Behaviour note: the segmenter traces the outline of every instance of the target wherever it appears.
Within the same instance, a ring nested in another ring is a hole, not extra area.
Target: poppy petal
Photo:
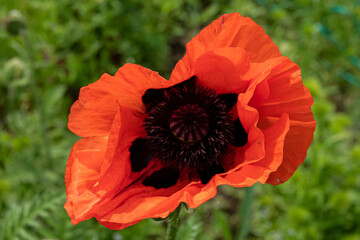
[[[289,58],[283,57],[275,58],[266,61],[265,63],[253,64],[248,72],[244,76],[250,79],[250,84],[245,93],[240,93],[238,97],[237,112],[241,125],[247,134],[247,144],[243,147],[235,149],[236,155],[225,158],[228,173],[235,171],[240,167],[259,161],[265,156],[264,146],[265,142],[264,136],[262,130],[259,126],[260,121],[259,117],[259,113],[256,106],[264,101],[269,95],[269,87],[267,81],[267,79],[271,73],[273,68],[280,65]],[[253,101],[255,97],[258,101]],[[236,159],[231,161],[228,159]]]
[[[97,218],[97,219],[101,224],[110,229],[114,230],[118,230],[123,229],[130,226],[135,224],[141,221],[141,220],[136,221],[132,222],[124,223],[126,224],[113,222],[102,221],[101,218]]]
[[[270,173],[276,171],[282,162],[283,160],[283,151],[285,139],[287,134],[289,130],[290,123],[288,114],[284,113],[275,124],[268,128],[263,130],[265,141],[265,157],[259,161],[241,167],[238,171],[227,174],[224,178],[229,182],[225,183],[237,187],[244,187],[250,185],[243,185],[248,183],[248,179],[252,179],[257,181],[255,182],[265,183]]]
[[[208,26],[206,27],[187,44],[186,47],[189,58],[195,60],[204,53],[217,48],[230,47],[243,48],[249,55],[249,59],[253,62],[262,62],[270,58],[281,56],[281,54],[278,48],[264,31],[262,27],[257,24],[250,18],[241,16],[239,13],[232,13],[230,14],[226,14],[214,21]]]
[[[227,173],[233,172],[238,170],[241,166],[247,165],[260,160],[265,157],[265,143],[264,134],[258,126],[259,114],[257,110],[249,105],[249,103],[256,92],[257,86],[261,84],[267,76],[271,70],[267,70],[258,74],[251,82],[249,86],[245,92],[238,95],[237,108],[237,113],[239,121],[241,124],[242,129],[238,129],[238,130],[247,134],[246,144],[242,147],[236,148],[234,152],[224,157],[224,165],[226,169]],[[238,141],[245,140],[240,138],[239,137]],[[244,138],[244,135],[239,136]]]
[[[129,107],[140,112],[145,112],[145,107],[141,99],[147,89],[151,88],[156,89],[169,87],[179,82],[168,81],[155,72],[135,64],[126,64],[120,68],[114,76],[105,74],[97,81],[81,89],[78,101],[73,104],[70,112],[68,125],[69,129],[78,135],[83,137],[90,136],[107,136],[111,128],[113,120],[118,109],[117,102],[124,106]]]
[[[242,80],[241,75],[246,72],[249,68],[250,64],[247,53],[243,49],[239,48],[219,48],[207,52],[199,57],[196,61],[194,65],[194,72],[193,74],[197,76],[197,80],[200,85],[205,86],[212,89],[215,89],[218,94],[229,93],[236,93],[243,92],[248,85],[248,80]]]
[[[65,179],[67,199],[65,204],[65,208],[71,218],[73,224],[76,224],[91,217],[93,211],[92,207],[99,201],[99,197],[95,194],[94,187],[99,177],[101,165],[104,161],[107,142],[107,137],[88,137],[79,140],[72,148],[66,167]]]
[[[137,168],[137,165],[142,165],[145,163],[136,163],[136,166],[131,166],[131,149],[134,143],[138,139],[143,139],[147,136],[142,126],[144,118],[144,115],[127,107],[118,105],[119,110],[114,119],[114,122],[109,135],[108,146],[106,152],[106,157],[101,169],[98,186],[95,188],[99,192],[103,192],[110,196],[114,194],[114,192],[125,187],[130,184],[142,174],[149,167],[151,160],[147,159],[142,159],[147,162],[146,166],[139,171],[132,171],[133,168]]]
[[[191,76],[191,72],[197,59],[204,54],[215,49],[228,47],[235,48],[242,48],[248,55],[248,57],[251,62],[263,62],[271,58],[282,56],[278,48],[264,31],[261,26],[257,25],[251,18],[241,16],[239,13],[230,13],[222,16],[206,27],[186,45],[186,54],[176,65],[173,71],[170,79],[174,80],[179,78]]]
[[[163,188],[161,187],[157,188],[150,186],[145,186],[140,182],[136,182],[122,189],[120,193],[112,197],[110,201],[105,202],[102,207],[97,209],[95,216],[99,221],[109,223],[120,223],[120,225],[113,225],[119,230],[131,223],[139,221],[146,218],[156,218],[160,217],[164,218],[173,211],[180,204],[182,195],[181,193],[189,182],[188,177],[184,178],[184,174],[180,173],[176,184],[167,188]]]
[[[316,123],[315,122],[311,111],[311,107],[313,100],[307,88],[303,85],[299,67],[294,63],[289,60],[287,60],[273,69],[267,78],[268,89],[269,93],[268,97],[257,107],[260,115],[259,126],[263,128],[271,124],[279,118],[281,114],[285,112],[289,114],[290,124],[290,129],[286,137],[284,147],[284,160],[278,171],[271,174],[267,183],[274,184],[279,184],[286,181],[294,172],[297,168],[304,160],[309,146],[312,141]]]
[[[290,129],[286,137],[284,147],[284,158],[282,163],[279,168],[275,172],[271,173],[267,181],[268,184],[277,185],[286,181],[293,175],[295,171],[298,167],[304,160],[306,156],[307,152],[313,138],[314,131],[315,127],[315,122],[298,122],[290,120]],[[298,140],[301,139],[301,141]]]
[[[145,107],[142,102],[142,98],[147,89],[153,89],[168,88],[178,83],[184,81],[169,81],[160,76],[157,72],[152,71],[139,65],[131,64],[126,64],[121,68],[119,69],[115,75],[116,83],[116,89],[112,90],[117,92],[117,99],[119,104],[141,112],[145,112]],[[113,88],[114,83],[110,83],[108,87]]]
[[[131,171],[130,149],[134,140],[145,137],[144,129],[142,128],[143,114],[123,106],[118,106],[118,111],[115,117],[108,137],[89,137],[81,139],[73,148],[69,158],[66,170],[67,202],[65,206],[74,224],[95,216],[99,208],[110,200],[113,196],[117,194],[117,190],[125,187],[131,183],[151,167],[150,164],[139,172]],[[105,142],[99,143],[100,140],[104,141],[105,138]]]
[[[313,99],[308,89],[303,84],[299,67],[288,59],[272,69],[267,79],[269,95],[257,108],[259,111],[261,117],[279,117],[284,112],[288,112],[291,120],[304,121],[313,121],[314,119],[311,110],[311,106],[313,103]],[[253,107],[255,104],[252,104]]]
[[[78,100],[72,105],[70,112],[68,124],[68,128],[73,132],[79,136],[83,137],[92,136],[107,136],[109,132],[115,115],[117,111],[116,101],[114,97],[110,92],[100,88],[89,85],[89,86],[81,88]],[[95,84],[98,85],[105,81],[110,81],[113,77],[105,73]]]

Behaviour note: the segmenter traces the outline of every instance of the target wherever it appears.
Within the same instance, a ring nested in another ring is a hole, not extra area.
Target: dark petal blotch
[[[176,85],[173,87],[181,88],[185,87],[184,86],[188,88],[189,89],[191,89],[195,87],[196,85],[196,76],[193,76],[187,80]]]
[[[233,93],[229,93],[227,94],[221,94],[220,97],[224,102],[225,100],[225,103],[230,110],[237,102],[238,96],[238,94]]]
[[[163,93],[165,90],[163,89],[148,89],[144,94],[142,97],[142,102],[147,106],[152,105],[158,101],[160,101],[162,99]]]
[[[133,172],[139,172],[145,168],[149,163],[152,158],[152,153],[147,143],[146,139],[140,138],[136,138],[138,139],[134,140],[130,148],[129,147],[130,155],[131,168]]]
[[[151,174],[151,175],[144,179],[143,184],[143,185],[148,186],[152,186],[157,189],[163,188],[167,188],[172,186],[175,185],[179,177],[179,170],[175,168],[170,167],[166,167],[162,169]]]
[[[236,119],[234,124],[235,126],[234,139],[232,143],[236,146],[239,147],[243,146],[247,143],[248,139],[248,135],[244,129],[239,119],[240,118]]]
[[[210,181],[213,176],[220,173],[224,173],[225,172],[223,168],[220,164],[214,164],[212,165],[206,169],[202,170],[199,169],[198,172],[200,176],[200,181],[201,179],[202,184],[206,184]]]
[[[150,89],[146,90],[146,91],[142,97],[142,101],[145,106],[147,106],[147,108],[148,110],[158,102],[162,100],[163,99],[163,95],[166,90],[166,88],[161,88],[163,89]],[[185,86],[190,89],[195,87],[196,76],[194,76],[189,79],[185,81],[175,85],[171,88],[178,88],[180,89],[184,87]]]

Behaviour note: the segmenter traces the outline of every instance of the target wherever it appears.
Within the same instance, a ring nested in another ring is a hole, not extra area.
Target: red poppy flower
[[[226,184],[237,187],[247,187],[257,182],[277,185],[286,181],[303,161],[313,137],[315,123],[311,109],[313,100],[309,92],[303,85],[299,67],[281,54],[277,47],[261,28],[249,18],[234,13],[222,16],[203,30],[188,43],[186,55],[176,65],[168,81],[157,73],[135,64],[124,64],[113,77],[105,73],[97,82],[81,89],[78,101],[72,106],[68,125],[70,130],[83,138],[73,146],[67,164],[65,176],[67,199],[65,207],[74,225],[93,216],[102,224],[112,229],[122,229],[146,218],[166,218],[182,201],[195,208],[216,195],[217,186]]]

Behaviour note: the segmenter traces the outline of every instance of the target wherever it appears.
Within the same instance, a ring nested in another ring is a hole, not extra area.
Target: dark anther
[[[162,169],[151,174],[151,175],[144,179],[143,184],[143,185],[148,186],[152,186],[157,189],[162,188],[167,188],[172,186],[175,185],[179,177],[179,173],[178,169],[170,167],[166,167]]]
[[[227,93],[229,94],[224,94],[220,95],[220,98],[225,101],[225,103],[228,107],[230,110],[237,102],[238,95],[233,93]]]
[[[223,168],[220,164],[214,164],[212,165],[206,169],[202,170],[199,169],[198,172],[199,173],[202,184],[206,184],[210,181],[213,176],[220,173],[224,173],[225,172]]]
[[[235,124],[234,138],[233,145],[237,146],[238,147],[243,146],[247,143],[248,139],[248,136],[243,127],[239,119],[240,118],[236,119],[234,126]]]
[[[130,148],[129,147],[130,154],[131,168],[133,172],[139,172],[145,168],[149,163],[152,158],[152,154],[151,150],[150,150],[146,140],[142,138],[137,138],[132,144]]]
[[[209,118],[206,113],[205,109],[202,108],[197,104],[194,105],[188,104],[184,106],[181,106],[177,109],[172,112],[172,115],[169,120],[170,126],[170,131],[180,140],[187,143],[194,142],[201,140],[207,133],[209,129]]]

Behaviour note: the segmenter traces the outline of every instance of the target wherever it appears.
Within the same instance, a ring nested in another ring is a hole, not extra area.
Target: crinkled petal
[[[108,74],[104,74],[97,82],[86,87],[81,88],[78,100],[72,105],[70,112],[68,124],[68,128],[73,132],[78,135],[82,137],[93,136],[107,136],[109,132],[115,115],[117,110],[115,103],[115,97],[108,91],[104,89],[97,87],[93,87],[92,85],[100,86],[102,82],[106,81],[110,81],[114,78]]]
[[[107,144],[107,137],[88,137],[79,140],[73,147],[70,154],[67,164],[65,174],[66,193],[67,197],[65,207],[70,217],[73,224],[76,224],[91,217],[93,212],[93,206],[100,200],[94,190],[94,186],[99,178],[101,166],[105,158],[105,152]]]
[[[284,112],[289,114],[290,124],[290,129],[286,137],[284,147],[284,159],[282,164],[277,171],[271,174],[267,183],[274,184],[284,183],[294,172],[297,168],[304,160],[309,146],[312,141],[316,123],[315,122],[311,111],[311,107],[313,100],[308,89],[304,86],[302,81],[299,67],[294,63],[289,60],[287,60],[274,68],[267,78],[267,88],[269,92],[268,97],[257,106],[260,116],[259,124],[260,128],[264,128],[274,123]]]
[[[131,169],[130,152],[129,150],[134,140],[146,137],[145,131],[142,126],[144,115],[136,111],[123,106],[119,106],[119,111],[115,118],[109,137],[105,160],[102,164],[97,184],[94,191],[102,198],[94,208],[95,210],[93,216],[97,218],[101,223],[109,227],[119,229],[131,225],[131,223],[140,221],[142,218],[138,216],[140,213],[135,214],[127,219],[108,220],[102,217],[110,212],[119,211],[119,208],[123,206],[123,202],[128,200],[134,195],[140,195],[144,192],[149,192],[152,187],[146,187],[141,182],[148,176],[164,167],[161,163],[151,160],[147,167],[139,172],[133,172]],[[137,201],[131,201],[126,204],[126,208],[130,210],[130,205],[136,205]],[[187,176],[181,181],[188,181]],[[177,183],[175,188],[182,188]]]
[[[194,75],[196,75],[199,84],[208,88],[215,89],[218,94],[229,93],[239,93],[244,91],[248,85],[248,80],[242,78],[241,76],[249,69],[250,65],[247,54],[243,49],[239,48],[218,48],[210,51],[204,54],[197,59],[194,66]]]
[[[239,170],[232,173],[228,174],[224,177],[228,182],[224,183],[234,186],[239,187],[251,186],[252,185],[247,185],[249,181],[254,182],[252,181],[263,183],[268,179],[270,173],[276,171],[283,161],[283,152],[285,139],[289,130],[290,123],[288,114],[284,113],[278,120],[277,122],[268,128],[263,130],[264,135],[265,139],[265,157],[259,161],[243,166]]]
[[[282,56],[278,48],[264,31],[262,27],[257,24],[250,18],[241,16],[239,13],[232,13],[230,14],[225,14],[205,28],[186,45],[187,54],[191,60],[195,60],[204,53],[217,48],[230,47],[235,47],[244,49],[249,54],[249,59],[253,62],[262,62],[274,57]]]
[[[135,139],[145,137],[145,132],[142,126],[143,122],[144,114],[123,106],[118,106],[118,110],[114,119],[111,130],[108,137],[89,137],[81,139],[73,148],[68,161],[65,178],[67,189],[67,202],[65,206],[74,224],[95,216],[101,207],[111,201],[111,199],[123,189],[132,184],[140,177],[151,168],[152,163],[142,171],[135,173],[131,171],[130,154],[129,149],[132,143]]]
[[[222,16],[218,19],[214,21],[191,40],[186,46],[186,53],[182,60],[179,61],[175,67],[172,73],[171,79],[178,79],[184,77],[190,77],[196,61],[200,57],[204,54],[215,49],[228,47],[235,48],[240,48],[246,51],[251,62],[263,62],[271,58],[282,56],[278,48],[264,31],[261,26],[257,25],[254,21],[247,17],[243,17],[238,13],[230,13]]]
[[[141,220],[147,218],[167,217],[180,203],[181,201],[182,192],[187,183],[187,180],[180,180],[177,184],[171,187],[167,188],[156,189],[152,187],[148,187],[141,184],[142,183],[133,184],[124,189],[121,193],[117,195],[101,208],[97,213],[96,218],[102,222],[115,223],[122,224],[116,229],[121,229],[127,225]]]
[[[101,219],[97,219],[101,224],[110,229],[114,230],[118,230],[123,229],[130,226],[135,224],[141,221],[141,220],[136,221],[132,222],[124,223],[126,224],[113,222],[102,221]]]
[[[111,130],[109,135],[108,146],[106,152],[106,158],[101,167],[101,170],[99,178],[99,183],[96,189],[99,194],[107,197],[113,195],[115,191],[119,191],[123,188],[130,184],[140,176],[141,172],[135,173],[131,171],[130,152],[129,150],[134,140],[138,138],[144,138],[146,135],[144,128],[142,127],[144,118],[144,114],[143,114],[124,106],[118,106],[119,110],[116,116]]]
[[[147,89],[151,88],[155,89],[162,88],[166,88],[176,84],[176,81],[169,81],[161,77],[158,73],[134,64],[126,64],[120,68],[114,76],[105,74],[97,81],[81,89],[78,101],[73,104],[69,117],[68,128],[78,135],[83,137],[90,136],[107,136],[111,128],[113,120],[118,109],[117,102],[122,105],[144,113],[145,107],[141,99]]]
[[[275,185],[282,183],[286,181],[293,175],[295,171],[298,167],[304,160],[306,156],[307,151],[310,145],[313,138],[314,130],[316,125],[315,121],[311,122],[299,122],[290,120],[290,128],[285,140],[284,149],[284,154],[283,161],[279,168],[275,172],[271,173],[267,181],[267,183]]]
[[[306,121],[312,122],[314,119],[311,110],[311,106],[313,103],[313,99],[307,88],[303,84],[300,69],[296,64],[287,59],[288,60],[273,68],[267,79],[268,86],[270,93],[266,100],[261,105],[257,107],[261,117],[279,117],[284,112],[288,112],[291,120]]]

